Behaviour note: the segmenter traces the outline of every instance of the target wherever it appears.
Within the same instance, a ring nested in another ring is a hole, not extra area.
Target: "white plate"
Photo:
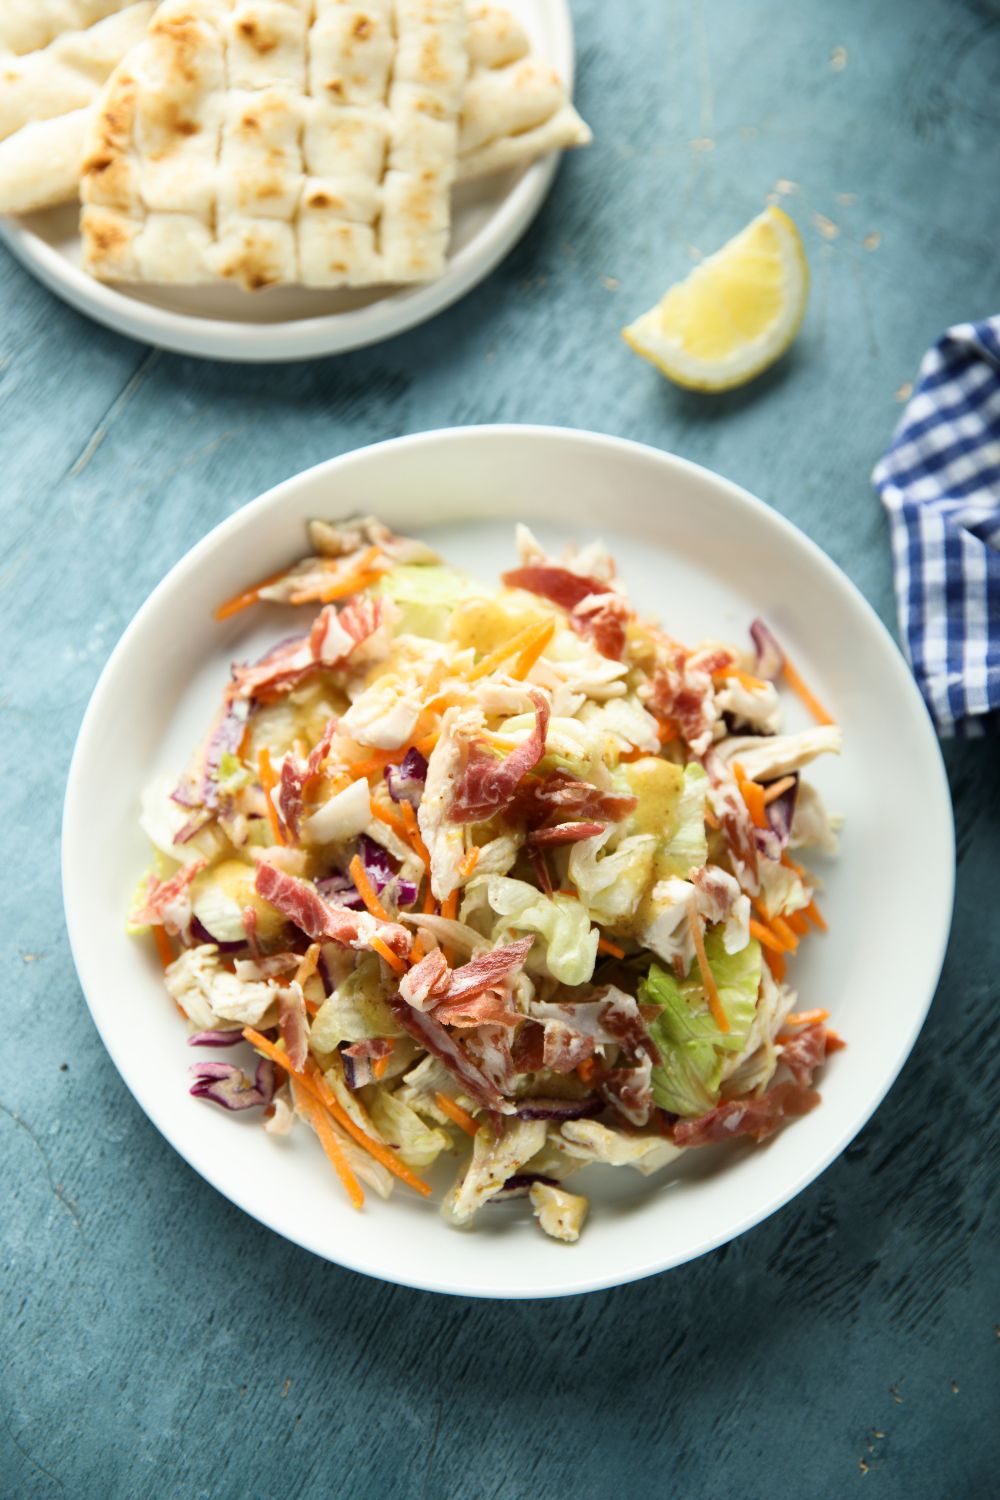
[[[300,288],[276,288],[252,295],[228,286],[188,289],[111,287],[95,280],[82,271],[76,204],[17,219],[0,219],[0,239],[45,286],[80,311],[120,333],[169,350],[209,358],[251,362],[296,360],[340,353],[387,339],[431,318],[472,289],[499,264],[531,223],[549,191],[559,160],[552,155],[524,169],[462,185],[454,192],[452,245],[444,275],[427,285],[386,292],[323,291]],[[567,0],[504,0],[529,34],[535,50],[550,62],[571,90],[574,54],[572,22]]]
[[[612,438],[555,428],[488,427],[446,430],[395,440],[337,458],[284,483],[219,525],[172,570],[132,621],[102,674],[80,732],[67,789],[63,839],[64,894],[74,957],[94,1019],[122,1076],[151,1120],[195,1169],[254,1217],[321,1256],[386,1280],[455,1293],[509,1298],[567,1294],[613,1285],[680,1264],[738,1235],[788,1201],[844,1149],[883,1097],[913,1045],[936,985],[950,921],[954,857],[950,802],[939,751],[919,695],[895,644],[851,582],[794,527],[736,486],[682,459]],[[449,1229],[429,1204],[402,1190],[388,1204],[371,1197],[360,1215],[348,1208],[314,1138],[305,1128],[277,1143],[254,1123],[189,1097],[185,1031],[163,989],[152,946],[123,937],[123,915],[149,852],[136,822],[140,791],[153,772],[178,771],[209,720],[232,657],[252,655],[286,631],[277,611],[213,623],[213,605],[302,554],[308,517],[338,517],[361,508],[435,540],[449,557],[490,579],[513,558],[512,522],[523,515],[551,542],[600,534],[611,544],[637,604],[692,643],[704,635],[744,640],[747,622],[759,612],[771,622],[803,673],[844,725],[845,754],[817,769],[815,780],[846,820],[841,857],[823,868],[829,936],[812,938],[791,970],[805,1006],[826,1006],[849,1045],[824,1069],[821,1106],[761,1146],[690,1151],[675,1170],[647,1180],[625,1170],[590,1169],[592,1213],[580,1242],[571,1248],[546,1240],[520,1204],[485,1209],[470,1234]]]

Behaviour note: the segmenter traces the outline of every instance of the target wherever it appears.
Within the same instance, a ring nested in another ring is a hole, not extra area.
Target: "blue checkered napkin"
[[[924,357],[916,389],[885,455],[874,470],[873,481],[889,514],[901,635],[916,678],[940,734],[969,737],[1000,729],[1000,317],[953,326]]]

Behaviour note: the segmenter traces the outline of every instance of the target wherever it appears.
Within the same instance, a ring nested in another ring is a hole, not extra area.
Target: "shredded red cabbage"
[[[275,1067],[269,1059],[262,1059],[258,1064],[253,1085],[243,1070],[233,1064],[207,1062],[192,1064],[188,1071],[197,1079],[189,1092],[196,1097],[207,1098],[230,1111],[240,1111],[250,1108],[267,1106],[272,1100],[275,1090]]]
[[[749,631],[755,647],[756,654],[755,671],[757,676],[767,680],[774,680],[780,675],[784,662],[784,653],[772,631],[762,619],[756,618],[750,624]]]
[[[399,766],[387,766],[384,773],[388,791],[393,801],[397,803],[406,801],[416,808],[420,804],[428,769],[428,761],[416,748],[410,748]]]
[[[794,772],[794,784],[766,805],[765,811],[771,829],[778,838],[782,850],[786,847],[790,839],[797,799],[799,782],[798,774]]]
[[[206,1030],[190,1035],[187,1040],[188,1046],[231,1046],[242,1040],[242,1030],[238,1028],[234,1030]]]
[[[517,1118],[524,1120],[571,1120],[599,1114],[603,1108],[603,1102],[597,1098],[574,1099],[551,1097],[524,1098],[519,1104],[516,1111]]]

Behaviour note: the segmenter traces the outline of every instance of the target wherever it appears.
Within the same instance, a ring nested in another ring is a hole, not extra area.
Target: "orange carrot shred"
[[[372,815],[387,826],[405,843],[409,843],[409,834],[406,826],[402,819],[394,812],[383,807],[372,798],[371,803]]]
[[[425,915],[435,914],[437,905],[428,879],[427,887],[425,892],[422,910]]]
[[[799,937],[806,935],[809,930],[809,924],[802,911],[795,912],[786,914],[784,919],[795,934]]]
[[[152,932],[160,960],[164,969],[168,968],[175,960],[175,954],[168,935],[161,924],[152,925]]]
[[[308,947],[299,964],[294,976],[294,981],[303,987],[316,971],[321,951],[321,944],[313,943]]]
[[[765,960],[775,981],[780,984],[785,978],[786,966],[784,953],[765,948],[764,953]]]
[[[767,925],[752,918],[749,923],[750,934],[765,948],[775,953],[783,953],[787,951],[785,946]]]
[[[679,725],[676,719],[670,717],[657,720],[657,729],[661,744],[667,744],[678,738],[680,733]]]
[[[457,887],[446,897],[441,906],[441,916],[453,920],[457,917],[459,894]]]
[[[452,1099],[441,1092],[437,1092],[435,1096],[438,1106],[447,1116],[467,1134],[474,1137],[477,1133],[479,1127],[477,1121]]]
[[[370,939],[370,945],[398,976],[402,977],[407,971],[407,967],[404,961],[395,954],[381,938],[376,935]]]
[[[364,1192],[349,1164],[340,1142],[337,1138],[326,1113],[313,1094],[294,1078],[291,1085],[296,1107],[312,1126],[349,1197],[354,1208],[360,1211],[364,1202]]]
[[[285,845],[287,842],[281,820],[274,805],[271,794],[278,782],[278,778],[271,764],[268,747],[261,747],[258,759],[258,775],[261,787],[264,793],[267,813],[277,845]]]
[[[412,805],[405,801],[400,804],[403,822],[411,845],[429,871],[431,867],[431,861],[429,852],[420,834],[417,817]]]
[[[373,1074],[376,1080],[380,1080],[385,1074],[389,1065],[395,1044],[394,1039],[388,1038],[389,1051],[374,1061],[372,1065]]]
[[[589,1086],[594,1082],[599,1070],[599,1066],[597,1060],[593,1057],[584,1059],[578,1066],[577,1064],[576,1073],[583,1083]]]
[[[844,1039],[836,1032],[827,1027],[825,1040],[826,1050],[827,1054],[844,1049],[848,1045]]]
[[[467,850],[460,863],[458,872],[461,880],[468,880],[474,871],[478,862],[480,850],[476,845]]]
[[[770,919],[770,925],[773,932],[784,941],[787,949],[793,953],[798,949],[799,939],[783,917],[777,916]]]
[[[348,871],[368,911],[375,917],[382,921],[389,921],[389,916],[379,899],[367,876],[360,856],[355,854],[349,863]]]
[[[730,1032],[730,1024],[720,998],[705,950],[703,932],[700,916],[694,910],[689,910],[687,920],[706,997],[714,1020],[719,1030],[724,1033]]]
[[[420,739],[414,741],[414,746],[420,753],[426,757],[430,755],[437,743],[440,736],[440,731],[434,731],[424,736]]]
[[[282,1067],[323,1103],[336,1122],[377,1160],[381,1162],[392,1173],[424,1196],[430,1196],[432,1187],[397,1159],[390,1149],[367,1135],[345,1111],[316,1064],[311,1058],[306,1061],[304,1072],[296,1072],[283,1048],[277,1046],[251,1027],[243,1027],[243,1037],[258,1051]]]
[[[791,776],[786,776],[763,787],[764,801],[767,806],[773,801],[795,785],[795,778]]]
[[[536,639],[523,649],[509,675],[516,680],[523,680],[531,670],[550,642],[555,630],[555,623],[554,619],[547,622],[540,629]]]
[[[286,576],[288,569],[283,569],[278,572],[262,580],[257,584],[237,594],[218,606],[213,613],[216,620],[221,622],[259,601],[261,590],[274,584]]]
[[[602,935],[598,940],[597,947],[598,951],[620,959],[625,957],[625,950],[618,945]]]
[[[786,655],[783,663],[782,674],[788,685],[820,725],[833,725],[835,721],[808,687]]]
[[[321,586],[300,590],[290,596],[290,602],[294,605],[313,602],[327,603],[359,591],[382,576],[381,571],[375,571],[373,566],[379,556],[379,547],[373,546],[367,550],[340,580],[325,588]]]
[[[828,931],[828,926],[814,898],[804,910],[806,915],[814,924],[819,930],[824,932]]]
[[[425,951],[418,934],[413,939],[410,954],[410,963],[413,967],[422,960],[425,955]]]
[[[829,1011],[822,1008],[815,1008],[810,1010],[799,1012],[791,1012],[785,1016],[784,1024],[792,1026],[805,1026],[819,1023],[829,1018]]]
[[[542,631],[547,629],[550,635],[553,627],[548,621],[541,625],[537,624],[529,626],[513,635],[507,641],[483,658],[464,674],[469,682],[474,682],[491,673],[506,660],[527,650],[535,643]]]

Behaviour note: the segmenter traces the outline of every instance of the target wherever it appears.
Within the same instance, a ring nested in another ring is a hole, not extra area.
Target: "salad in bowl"
[[[724,1141],[758,1142],[819,1103],[815,1077],[841,1042],[824,1012],[799,1003],[789,971],[799,944],[826,927],[802,851],[836,852],[836,822],[802,772],[819,754],[840,752],[841,733],[763,621],[752,621],[747,646],[709,640],[691,649],[633,610],[612,558],[601,542],[555,559],[520,525],[510,567],[495,585],[481,582],[372,518],[310,522],[308,556],[219,606],[218,616],[291,605],[302,622],[257,661],[234,663],[214,720],[182,773],[147,788],[140,821],[156,852],[134,898],[130,930],[156,939],[167,991],[190,1029],[192,1093],[212,1106],[256,1114],[270,1133],[314,1129],[354,1207],[398,1186],[429,1196],[425,1174],[441,1157],[455,1162],[441,1211],[453,1226],[468,1226],[488,1205],[523,1197],[548,1236],[577,1240],[589,1205],[573,1178],[592,1163],[654,1173],[688,1151]],[[781,690],[788,687],[816,720],[806,730],[783,732]]]

